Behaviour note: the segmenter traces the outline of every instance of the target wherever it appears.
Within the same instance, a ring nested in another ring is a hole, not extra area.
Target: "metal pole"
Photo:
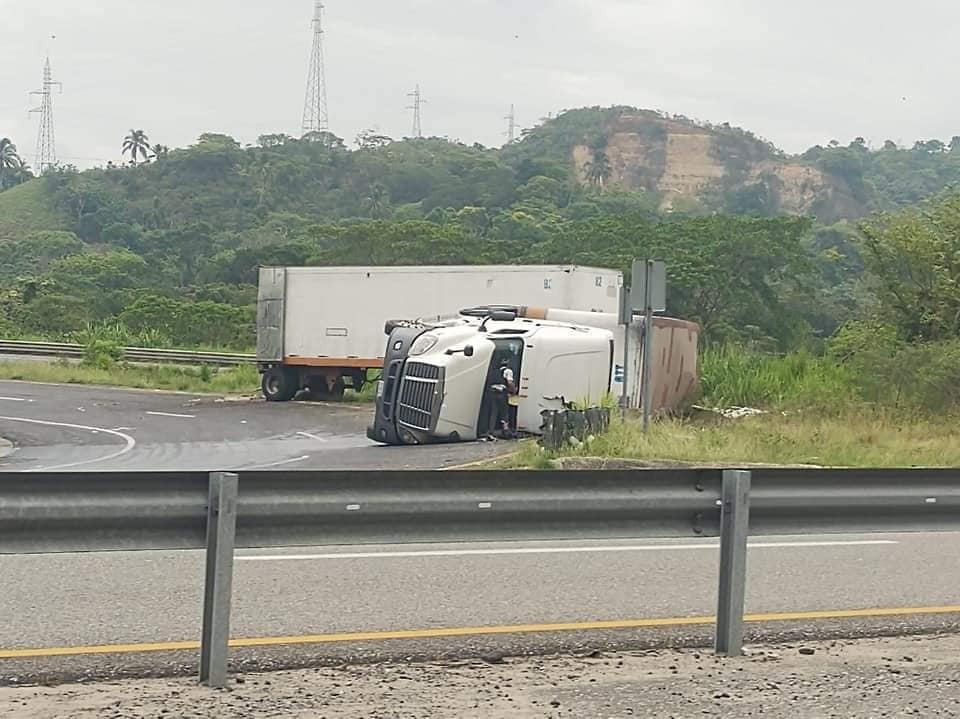
[[[750,471],[724,470],[722,482],[720,558],[718,604],[715,643],[716,654],[736,657],[742,654],[743,632],[743,620],[745,605],[747,542],[749,531],[749,500],[751,477]]]
[[[629,396],[627,380],[628,376],[628,372],[627,367],[629,359],[629,337],[631,325],[630,318],[632,318],[632,310],[627,313],[628,320],[623,326],[624,330],[623,353],[622,391],[621,402],[621,419],[625,419],[626,411],[629,407]]]
[[[642,364],[641,398],[643,413],[642,417],[643,431],[646,435],[649,429],[651,406],[650,398],[651,393],[650,389],[652,372],[651,360],[652,338],[652,286],[654,261],[647,260],[645,270],[646,281],[645,286],[644,300],[645,318],[644,322]]]
[[[238,476],[233,473],[218,472],[210,474],[207,519],[206,565],[203,606],[203,618],[199,678],[201,683],[216,688],[225,686],[227,679],[227,659],[230,630],[230,618],[238,485]]]

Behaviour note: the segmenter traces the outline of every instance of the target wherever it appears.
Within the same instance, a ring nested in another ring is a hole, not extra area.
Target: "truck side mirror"
[[[464,348],[459,350],[455,350],[449,347],[445,352],[446,355],[451,356],[455,354],[462,353],[466,357],[472,357],[474,354],[474,347],[468,344],[464,346]]]

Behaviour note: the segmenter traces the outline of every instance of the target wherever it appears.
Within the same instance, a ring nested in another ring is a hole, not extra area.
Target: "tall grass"
[[[608,433],[595,438],[587,444],[553,453],[544,452],[533,442],[527,443],[511,461],[514,465],[541,468],[557,457],[582,456],[647,460],[652,463],[662,460],[733,466],[748,464],[794,464],[856,467],[960,466],[960,445],[954,423],[935,419],[905,419],[880,411],[849,411],[827,416],[810,413],[772,414],[738,420],[698,419],[694,418],[666,420],[652,424],[649,434],[644,435],[639,422],[614,420]]]
[[[646,436],[638,422],[614,420],[609,432],[582,446],[566,448],[557,453],[547,453],[530,443],[512,461],[524,466],[544,467],[557,457],[576,456],[691,462],[713,465],[764,464],[807,464],[829,466],[960,466],[960,444],[956,420],[960,410],[960,343],[911,347],[894,351],[878,340],[875,357],[861,351],[853,360],[799,353],[779,356],[733,347],[709,349],[700,354],[702,404],[712,407],[750,406],[766,411],[757,417],[727,420],[711,412],[694,412],[683,418],[666,419],[653,424]]]
[[[833,411],[857,400],[855,375],[849,369],[827,358],[817,357],[804,352],[781,356],[766,354],[730,346],[704,350],[699,359],[702,395],[701,402],[714,407],[745,406],[767,409],[793,409],[814,408]]]

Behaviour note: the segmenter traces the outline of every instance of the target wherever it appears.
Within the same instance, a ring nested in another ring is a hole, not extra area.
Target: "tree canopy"
[[[580,263],[628,269],[632,258],[657,256],[669,264],[669,313],[702,322],[706,341],[746,340],[776,350],[815,345],[853,317],[864,317],[878,307],[894,318],[903,337],[933,339],[957,334],[960,300],[953,297],[957,199],[945,198],[920,209],[888,214],[858,228],[854,222],[816,223],[810,219],[778,215],[778,174],[753,174],[752,167],[785,159],[775,147],[747,132],[724,125],[701,126],[686,118],[625,108],[568,111],[526,133],[523,139],[498,150],[437,138],[395,140],[368,130],[351,144],[326,131],[298,137],[268,133],[246,148],[226,134],[205,133],[189,148],[170,148],[150,141],[145,130],[131,130],[122,143],[132,165],[79,171],[69,166],[51,169],[44,177],[0,193],[0,332],[66,337],[98,324],[120,323],[139,332],[152,331],[158,343],[249,348],[253,343],[256,268],[265,264],[381,264]],[[892,209],[942,190],[960,166],[960,138],[870,150],[860,138],[846,146],[835,143],[808,151],[801,167],[836,175],[861,205]],[[667,121],[711,134],[712,150],[729,178],[694,203],[672,202],[666,210],[658,188]],[[645,166],[629,169],[610,139],[627,130],[649,142]],[[24,167],[9,139],[0,141],[0,187]],[[626,173],[636,181],[632,190],[611,180]],[[574,146],[584,162],[573,163]]]

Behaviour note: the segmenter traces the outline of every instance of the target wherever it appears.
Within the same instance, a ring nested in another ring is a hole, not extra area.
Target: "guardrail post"
[[[715,648],[717,655],[738,656],[742,654],[743,631],[743,620],[745,605],[747,542],[749,530],[749,497],[752,474],[748,471],[724,470],[722,482],[720,558],[718,604],[716,625]]]
[[[225,686],[227,679],[227,660],[229,636],[238,486],[238,477],[235,473],[217,472],[210,474],[207,519],[206,564],[203,607],[203,618],[199,678],[201,683],[217,688]]]

